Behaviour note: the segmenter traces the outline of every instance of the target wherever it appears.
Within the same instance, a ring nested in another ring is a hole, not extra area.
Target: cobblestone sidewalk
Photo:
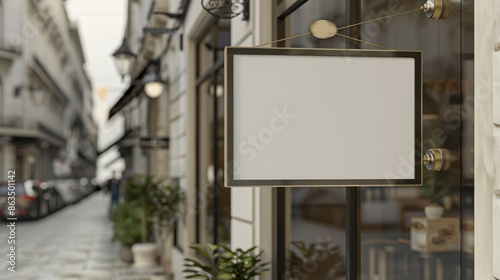
[[[38,221],[17,221],[16,234],[17,256],[16,273],[7,271],[7,257],[8,249],[7,238],[9,233],[5,222],[0,224],[0,279],[11,280],[137,280],[149,280],[149,276],[161,268],[156,268],[145,270],[136,269],[122,262],[119,255],[119,244],[111,241],[113,232],[112,223],[107,216],[109,198],[101,193],[96,193],[75,205],[71,205],[53,214]]]

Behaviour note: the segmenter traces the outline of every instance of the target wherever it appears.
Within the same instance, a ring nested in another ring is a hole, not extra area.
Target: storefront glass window
[[[292,188],[284,191],[285,243],[282,249],[287,259],[284,275],[293,279],[344,279],[344,274],[338,272],[349,268],[345,260],[347,241],[358,242],[359,279],[473,279],[474,193],[473,185],[474,171],[473,114],[474,100],[473,72],[474,68],[473,1],[463,0],[460,9],[453,9],[445,20],[429,20],[421,11],[369,23],[342,31],[341,33],[396,50],[421,50],[423,54],[423,142],[420,146],[424,152],[429,149],[443,149],[449,153],[451,160],[447,170],[437,172],[424,170],[424,183],[422,187],[360,187],[356,189],[359,198],[354,208],[359,212],[358,229],[353,233],[346,225],[345,220],[352,208],[345,200],[345,188]],[[276,15],[279,38],[306,33],[310,24],[319,19],[331,20],[340,27],[347,25],[416,9],[422,4],[411,1],[361,0],[358,6],[344,1],[309,0],[283,19]],[[308,35],[278,45],[283,47],[328,48],[350,48],[377,49],[372,45],[350,41],[337,36],[331,39],[321,40]],[[307,257],[297,258],[298,254],[319,240],[323,241],[328,239],[340,247],[338,258],[324,262],[312,261],[306,262]],[[435,219],[427,218],[424,210],[432,201],[444,207],[444,217]],[[293,274],[298,262],[301,269]]]
[[[463,50],[461,45],[461,35],[472,32],[472,25],[467,28],[462,28],[462,16],[459,10],[452,10],[446,19],[437,21],[427,19],[421,12],[413,13],[363,25],[359,31],[361,39],[396,50],[423,50],[423,92],[423,151],[434,148],[447,150],[452,158],[449,169],[444,171],[428,171],[424,169],[423,187],[361,188],[361,279],[383,278],[390,279],[469,279],[473,272],[471,262],[462,262],[461,257],[466,254],[466,244],[461,243],[466,234],[463,230],[463,223],[466,219],[473,224],[471,213],[466,213],[462,198],[473,201],[472,194],[464,184],[464,176],[473,176],[469,170],[462,170],[463,166],[469,164],[471,159],[463,153],[466,144],[470,150],[474,145],[462,137],[473,136],[473,130],[463,134],[463,130],[470,130],[470,118],[466,117],[462,109],[466,109],[462,101],[470,91],[462,87],[470,82],[462,79],[462,75],[470,71],[461,63]],[[362,0],[361,5],[361,22],[418,8],[422,4],[408,1]],[[444,207],[444,214],[442,218],[433,219],[427,218],[424,209],[431,203],[436,203]],[[362,43],[361,48],[374,48]]]

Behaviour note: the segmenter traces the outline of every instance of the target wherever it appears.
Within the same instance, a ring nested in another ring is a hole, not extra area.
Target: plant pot
[[[131,246],[125,245],[122,244],[120,250],[120,255],[123,262],[128,263],[133,263],[133,258],[131,248]]]
[[[453,200],[451,196],[449,195],[445,195],[447,196],[443,196],[442,199],[443,206],[446,211],[450,211],[452,209],[453,205]]]
[[[134,262],[134,266],[138,268],[148,268],[156,266],[157,264],[156,260],[157,254],[156,244],[152,243],[140,243],[132,245],[132,251]]]
[[[444,212],[444,208],[437,204],[433,203],[431,204],[426,206],[424,210],[427,218],[430,219],[438,219],[442,217],[443,217]]]

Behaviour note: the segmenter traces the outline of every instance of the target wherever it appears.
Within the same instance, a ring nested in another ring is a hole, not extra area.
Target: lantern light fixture
[[[146,74],[143,79],[144,86],[144,90],[146,94],[149,98],[157,98],[164,92],[165,88],[165,83],[161,78],[159,71],[160,65],[159,61],[154,61],[150,66],[149,73]]]
[[[136,57],[136,56],[132,51],[128,45],[126,41],[126,37],[124,37],[122,44],[112,55],[114,57],[115,61],[115,65],[118,71],[122,78],[123,80],[125,76],[125,75],[129,74],[133,63]]]

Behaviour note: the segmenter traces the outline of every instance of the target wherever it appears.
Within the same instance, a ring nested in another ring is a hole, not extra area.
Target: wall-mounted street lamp
[[[144,90],[146,94],[149,98],[157,98],[164,92],[165,86],[165,82],[161,79],[160,72],[160,65],[159,61],[154,61],[150,66],[149,73],[146,74],[143,79],[144,86]]]
[[[123,80],[125,76],[126,75],[130,73],[131,67],[134,61],[136,56],[131,50],[127,44],[126,42],[126,38],[124,37],[122,44],[112,55],[113,56],[115,60],[115,64],[118,71],[122,78]]]
[[[31,85],[20,85],[15,87],[14,92],[14,96],[16,97],[20,96],[22,90],[24,89],[29,90],[29,91],[32,95],[33,101],[34,99],[35,104],[39,105],[43,103],[44,102],[46,93],[44,89],[40,86],[36,87]]]

